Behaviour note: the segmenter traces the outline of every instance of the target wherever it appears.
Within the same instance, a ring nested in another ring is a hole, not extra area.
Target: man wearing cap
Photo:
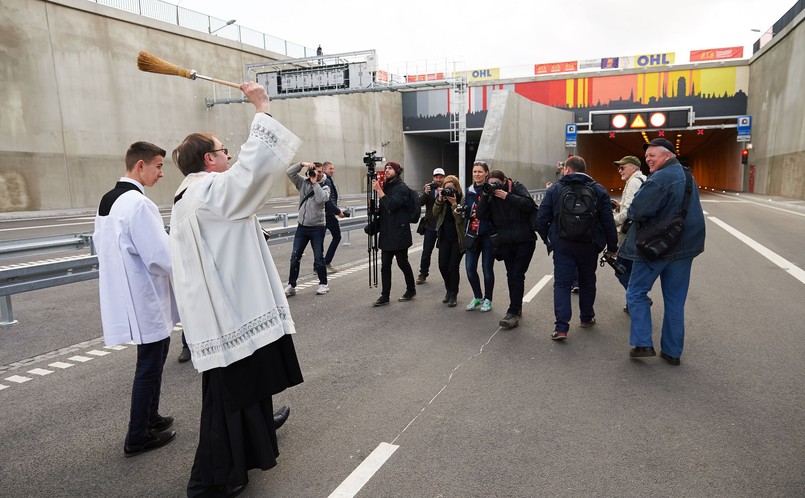
[[[385,179],[382,185],[376,178],[372,182],[372,188],[377,192],[379,216],[379,237],[378,246],[381,251],[381,280],[382,288],[380,297],[372,306],[382,306],[388,304],[391,287],[391,268],[392,260],[396,258],[398,267],[403,272],[406,284],[406,292],[397,300],[402,301],[411,301],[416,295],[415,279],[408,258],[408,250],[412,245],[412,239],[408,215],[409,189],[401,180],[400,176],[402,169],[401,165],[395,162],[388,162],[384,167]]]
[[[432,209],[436,199],[437,195],[436,189],[442,186],[445,176],[445,171],[441,168],[435,168],[433,171],[433,182],[425,185],[419,199],[420,206],[425,206],[426,210],[424,226],[424,237],[419,274],[416,280],[417,285],[425,282],[429,274],[429,269],[431,261],[431,256],[437,241],[437,218],[433,213]]]
[[[684,343],[684,307],[689,286],[693,258],[704,251],[705,225],[696,182],[692,178],[692,188],[688,206],[683,206],[686,186],[686,171],[677,159],[674,144],[663,138],[656,138],[643,146],[650,175],[634,197],[626,215],[634,222],[619,250],[619,256],[633,261],[632,271],[626,294],[627,305],[631,316],[630,341],[630,357],[635,358],[656,356],[652,340],[652,326],[648,294],[656,280],[660,278],[664,304],[660,356],[671,365],[679,365]],[[639,226],[662,220],[680,212],[683,208],[687,209],[684,230],[680,241],[658,259],[650,261],[643,258],[635,243]]]
[[[635,156],[625,156],[621,160],[613,162],[619,173],[622,180],[626,181],[620,203],[613,199],[614,215],[615,224],[618,234],[618,245],[620,246],[625,238],[630,223],[626,224],[628,208],[631,204],[635,194],[645,181],[646,177],[641,173],[641,161]],[[616,276],[624,288],[627,288],[631,271],[632,261],[618,256],[618,262],[623,266],[626,271],[622,274]],[[628,305],[623,311],[628,312]]]

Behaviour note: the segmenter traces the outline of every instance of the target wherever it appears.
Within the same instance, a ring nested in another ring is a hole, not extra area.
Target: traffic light
[[[590,130],[595,131],[632,131],[669,128],[675,129],[686,128],[690,126],[692,112],[690,107],[681,108],[667,108],[613,111],[590,111]]]
[[[743,149],[741,153],[741,164],[745,166],[748,164],[748,158],[749,150],[747,149]]]

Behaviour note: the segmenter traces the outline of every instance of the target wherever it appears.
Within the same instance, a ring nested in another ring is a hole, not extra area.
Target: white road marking
[[[32,380],[32,378],[16,375],[3,379],[10,382],[19,383],[23,383]]]
[[[734,228],[715,217],[707,217],[712,221],[773,263],[793,276],[805,285],[805,271],[789,261]]]
[[[8,386],[1,384],[0,385],[0,391],[1,391],[8,388],[10,386]]]
[[[74,366],[74,364],[62,362],[55,362],[48,365],[49,366],[54,368],[65,369]]]
[[[373,451],[329,496],[329,498],[349,498],[354,497],[400,446],[382,442]]]
[[[114,345],[112,346],[105,346],[106,349],[109,349],[117,351],[122,350],[127,348],[127,346],[119,345]],[[176,330],[175,327],[174,330]]]
[[[68,358],[68,359],[72,361],[82,362],[87,362],[92,360],[93,358],[78,355]]]
[[[530,303],[531,301],[538,293],[552,278],[552,273],[543,277],[523,298],[523,302]]]
[[[104,356],[110,354],[110,352],[106,351],[95,350],[91,350],[86,352],[86,354],[87,354],[100,357],[100,356]]]
[[[28,371],[29,374],[44,376],[53,373],[55,373],[51,370],[49,370],[38,368]]]
[[[793,210],[783,208],[770,205],[767,203],[758,202],[750,199],[745,198],[741,198],[739,202],[749,203],[775,210],[782,211],[786,213],[805,217],[805,213],[793,211]],[[715,194],[718,195],[726,195],[724,194]]]

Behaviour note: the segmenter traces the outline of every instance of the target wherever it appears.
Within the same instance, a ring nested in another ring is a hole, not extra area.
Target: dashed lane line
[[[54,368],[65,369],[69,368],[74,366],[74,364],[62,362],[55,362],[48,365],[49,366]]]
[[[28,372],[29,374],[43,376],[48,375],[54,373],[54,371],[40,368],[36,368],[29,371]]]
[[[93,358],[80,355],[76,355],[76,356],[69,357],[68,360],[84,363],[85,362],[91,361]]]

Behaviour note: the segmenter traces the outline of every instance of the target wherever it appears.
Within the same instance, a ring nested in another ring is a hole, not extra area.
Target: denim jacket
[[[628,210],[628,218],[634,221],[618,253],[621,257],[631,260],[645,260],[637,249],[635,243],[640,225],[663,220],[681,211],[686,182],[683,166],[674,158],[651,174],[636,194]],[[694,257],[704,251],[705,233],[705,223],[696,182],[693,178],[692,190],[685,220],[685,228],[680,242],[669,250],[662,258],[672,260]]]

